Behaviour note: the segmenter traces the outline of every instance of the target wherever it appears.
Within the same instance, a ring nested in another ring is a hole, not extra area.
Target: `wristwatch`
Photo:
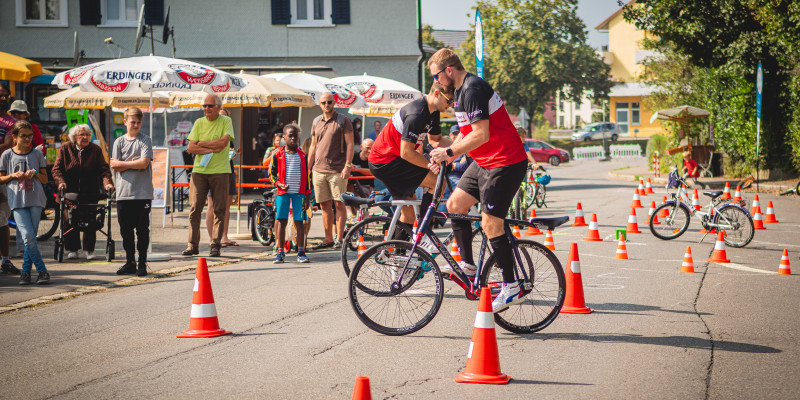
[[[449,157],[453,157],[454,155],[454,154],[451,148],[449,147],[447,148],[446,149],[446,153]]]
[[[349,168],[353,167],[352,166],[352,164],[348,163],[347,162],[344,166],[344,167]]]

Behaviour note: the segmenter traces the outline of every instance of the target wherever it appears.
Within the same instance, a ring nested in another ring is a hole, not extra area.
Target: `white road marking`
[[[733,263],[712,263],[720,266],[735,269],[747,272],[751,272],[767,274],[776,274],[776,271],[767,271],[748,267],[744,265]]]

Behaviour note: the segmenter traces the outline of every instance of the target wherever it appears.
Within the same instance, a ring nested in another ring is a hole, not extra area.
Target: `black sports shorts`
[[[504,219],[506,216],[515,195],[525,177],[527,171],[528,159],[518,163],[506,166],[490,169],[483,168],[474,162],[468,167],[456,186],[480,201],[481,211],[493,216]]]
[[[426,168],[419,167],[399,157],[394,160],[385,164],[377,164],[369,163],[369,169],[373,175],[384,183],[394,199],[400,199],[413,197],[414,193],[430,171]]]

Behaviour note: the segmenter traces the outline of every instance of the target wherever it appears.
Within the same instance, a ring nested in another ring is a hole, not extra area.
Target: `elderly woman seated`
[[[89,125],[79,124],[72,127],[69,131],[69,142],[62,144],[58,151],[56,160],[51,172],[60,193],[63,188],[66,193],[77,193],[78,203],[83,204],[89,204],[96,203],[100,199],[101,187],[109,191],[113,188],[110,168],[99,146],[91,142],[92,135]],[[89,260],[94,259],[94,249],[96,241],[96,231],[85,231],[83,235],[83,247],[81,247],[78,229],[74,229],[64,236],[64,245],[67,252],[67,259],[75,259],[82,256]],[[66,211],[62,218],[67,221]],[[65,233],[70,227],[64,226]]]

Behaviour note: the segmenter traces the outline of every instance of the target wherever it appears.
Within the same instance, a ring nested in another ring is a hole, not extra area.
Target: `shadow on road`
[[[686,336],[647,336],[632,334],[602,334],[580,333],[555,333],[533,336],[519,336],[519,338],[550,340],[582,340],[591,342],[606,343],[629,343],[649,345],[655,345],[706,350],[711,350],[713,345],[714,351],[723,351],[745,353],[781,353],[782,350],[767,346],[739,342],[710,340],[705,338]]]
[[[600,304],[589,304],[590,308],[601,313],[606,313],[603,311],[630,311],[634,312],[651,311],[671,312],[674,313],[696,315],[713,315],[709,313],[698,313],[692,310],[678,310],[666,309],[656,306],[625,303],[604,303]]]

